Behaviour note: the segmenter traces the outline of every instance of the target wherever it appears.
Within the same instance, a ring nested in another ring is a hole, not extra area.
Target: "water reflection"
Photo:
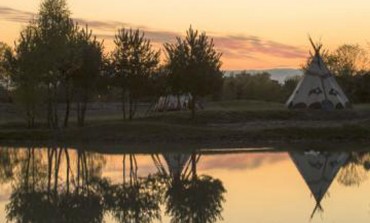
[[[107,164],[106,155],[99,154],[82,150],[70,150],[66,148],[53,148],[39,149],[35,148],[19,149],[1,148],[0,153],[0,185],[11,185],[11,192],[5,208],[6,219],[11,222],[103,222],[108,216],[116,222],[142,222],[146,223],[162,221],[164,216],[168,216],[171,222],[208,223],[221,221],[225,202],[226,190],[221,180],[205,174],[199,174],[198,166],[204,159],[200,152],[186,153],[176,153],[150,154],[151,164],[154,170],[151,174],[139,175],[140,165],[136,154],[124,154],[118,155],[121,163],[120,167],[120,177],[113,180],[109,177],[103,177],[103,171]],[[311,218],[318,212],[323,210],[321,203],[326,197],[335,178],[341,186],[347,187],[358,186],[364,183],[367,179],[370,166],[370,154],[366,152],[351,152],[289,151],[289,156],[305,182],[316,203],[313,207]],[[252,157],[259,159],[262,157],[251,154],[244,160],[237,155],[237,162],[256,162]],[[245,174],[255,169],[246,168],[245,170],[237,169]],[[282,161],[281,154],[266,159],[274,161],[277,156]],[[223,155],[217,155],[212,161]],[[223,164],[220,168],[225,169]],[[232,179],[237,181],[242,179]]]
[[[312,152],[290,152],[290,155],[293,161],[310,190],[316,201],[316,205],[312,213],[311,219],[317,210],[322,211],[321,201],[328,190],[334,179],[341,167],[345,164],[349,157],[349,154],[344,152],[337,152],[331,153],[310,151]]]
[[[221,204],[225,201],[224,197],[225,189],[221,181],[206,175],[198,176],[197,173],[197,164],[199,161],[201,156],[198,154],[192,153],[194,154],[163,154],[164,159],[168,168],[168,172],[163,166],[157,155],[152,157],[157,166],[162,176],[168,177],[167,184],[167,189],[165,193],[166,207],[166,214],[172,216],[171,222],[187,222],[202,223],[214,222],[217,220],[222,218],[221,213],[223,209]]]
[[[368,152],[356,152],[358,153],[351,152],[353,153],[348,153],[349,157],[347,161],[344,165],[341,172],[339,173],[338,180],[342,185],[347,186],[358,186],[367,179],[367,174],[366,172],[370,170],[370,156]]]
[[[30,148],[25,151],[18,152],[18,156],[20,161],[19,171],[13,180],[13,187],[9,202],[6,206],[7,218],[9,221],[22,222],[101,222],[103,218],[103,214],[104,206],[102,202],[101,183],[99,176],[99,171],[103,165],[101,156],[78,150],[75,162],[78,165],[75,172],[72,171],[69,153],[67,149],[48,148],[45,154],[40,150],[34,148]],[[65,182],[60,182],[61,174],[61,160],[63,155],[66,160],[66,165],[64,168],[66,172],[66,178]]]
[[[114,217],[118,222],[151,222],[155,219],[161,220],[160,204],[162,203],[162,198],[164,183],[159,175],[150,175],[146,177],[138,177],[138,167],[135,155],[131,154],[125,154],[122,159],[123,164],[122,177],[122,183],[116,184],[112,184],[108,180],[104,186],[104,199],[106,208]],[[126,176],[126,167],[129,171],[129,177]]]
[[[221,181],[208,176],[197,176],[197,164],[201,155],[195,154],[153,154],[152,159],[157,168],[157,173],[142,177],[137,176],[139,167],[135,154],[122,154],[122,181],[114,184],[109,178],[102,177],[102,168],[107,164],[102,155],[81,150],[74,151],[63,148],[55,148],[41,149],[29,148],[24,150],[1,149],[0,171],[1,183],[11,182],[12,190],[9,201],[6,206],[7,220],[14,222],[102,222],[105,215],[109,214],[119,222],[152,222],[156,220],[161,220],[161,206],[165,206],[165,213],[171,217],[171,222],[214,222],[221,218],[222,206],[225,190]],[[166,163],[167,167],[161,164]]]
[[[14,150],[9,149],[5,148],[1,149],[0,147],[0,183],[5,183],[9,181],[14,177],[14,173],[13,171],[14,167],[18,164],[18,159],[17,152]]]

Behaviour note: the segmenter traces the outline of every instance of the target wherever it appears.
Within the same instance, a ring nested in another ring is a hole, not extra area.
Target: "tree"
[[[10,50],[5,53],[6,68],[10,78],[10,82],[14,88],[15,100],[17,102],[24,108],[29,129],[35,126],[35,121],[37,114],[37,108],[42,104],[44,84],[42,84],[41,65],[39,60],[37,60],[40,54],[38,47],[40,43],[36,29],[34,26],[30,25],[21,32],[20,37],[16,44],[14,52]]]
[[[7,71],[7,63],[6,58],[8,53],[11,52],[11,48],[6,44],[2,42],[0,42],[0,85],[4,85],[5,89],[9,90],[10,80],[9,74]]]
[[[10,94],[10,75],[7,68],[10,67],[8,66],[6,58],[7,58],[7,54],[11,52],[12,49],[6,44],[2,42],[0,42],[0,101],[5,102],[9,102],[11,101]]]
[[[22,31],[14,52],[8,50],[6,54],[7,67],[7,71],[11,73],[11,80],[14,82],[16,97],[26,109],[27,119],[29,128],[35,125],[36,109],[46,101],[47,107],[47,122],[50,128],[58,128],[58,104],[60,101],[60,93],[62,86],[67,86],[69,75],[75,67],[74,57],[70,55],[72,51],[71,44],[71,38],[76,30],[76,27],[70,17],[70,13],[67,7],[65,0],[44,0],[41,4],[38,15],[35,20],[30,21],[29,25]]]
[[[170,72],[169,76],[169,80],[173,93],[177,94],[190,93],[192,97],[191,102],[192,118],[195,118],[196,101],[202,97],[209,95],[222,86],[222,77],[223,75],[220,69],[222,64],[220,60],[222,54],[216,51],[214,44],[212,39],[209,39],[206,33],[200,33],[196,30],[190,27],[185,38],[183,39],[178,37],[175,43],[167,43],[164,45],[167,57],[167,66]]]
[[[233,75],[224,78],[223,92],[226,99],[247,99],[269,101],[278,101],[285,100],[283,93],[283,88],[276,80],[272,80],[270,74],[266,72],[252,74],[242,71],[243,72]]]
[[[92,31],[87,28],[78,31],[76,44],[79,57],[79,64],[78,68],[74,72],[72,78],[73,86],[73,90],[77,107],[77,121],[79,126],[83,126],[85,121],[85,115],[88,101],[92,98],[97,89],[97,83],[101,70],[103,58],[103,47],[101,42],[97,41],[95,36],[92,35]]]
[[[338,76],[351,76],[355,75],[359,72],[368,68],[369,62],[368,56],[366,51],[357,44],[345,44],[340,46],[333,52],[327,55],[326,61],[331,72]]]
[[[302,77],[297,75],[293,76],[292,76],[285,79],[284,82],[283,88],[284,98],[285,100],[290,96],[297,86]]]
[[[71,35],[75,30],[75,25],[70,17],[70,13],[65,0],[44,0],[41,5],[37,18],[35,22],[40,43],[39,48],[40,52],[40,57],[36,59],[43,61],[43,72],[44,77],[43,79],[44,83],[47,88],[47,120],[50,128],[58,128],[59,124],[58,111],[58,94],[62,84],[69,72],[73,64],[70,60],[70,39]]]
[[[127,96],[129,104],[129,119],[131,120],[135,114],[138,100],[147,94],[146,88],[149,83],[149,78],[158,68],[160,52],[152,49],[152,46],[150,40],[146,39],[144,33],[140,32],[140,30],[135,30],[120,29],[115,37],[115,49],[112,55],[112,61],[116,82],[121,89],[121,94],[123,119],[126,119],[126,110],[125,105]]]
[[[69,118],[71,105],[73,98],[73,78],[75,74],[81,65],[81,58],[79,46],[79,39],[80,27],[76,24],[75,24],[72,31],[68,33],[68,42],[66,43],[65,56],[63,63],[63,65],[60,70],[61,73],[60,88],[62,98],[64,94],[65,109],[64,122],[64,127],[68,127]]]

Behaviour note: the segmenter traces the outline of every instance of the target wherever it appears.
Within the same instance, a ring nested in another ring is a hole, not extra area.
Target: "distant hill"
[[[245,72],[253,74],[263,72],[267,72],[271,74],[271,78],[280,82],[281,83],[283,83],[286,78],[298,75],[298,76],[303,75],[303,74],[302,70],[298,69],[290,68],[277,68],[275,69],[257,70],[250,70],[246,69]],[[235,73],[234,74],[242,72],[244,70],[226,70],[225,73],[226,75],[230,75],[231,73]]]

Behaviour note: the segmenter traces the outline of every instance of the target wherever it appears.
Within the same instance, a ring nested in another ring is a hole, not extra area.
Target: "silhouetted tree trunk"
[[[124,153],[123,158],[123,162],[122,160],[123,164],[123,185],[125,185],[126,179],[126,156]]]
[[[26,112],[27,120],[27,127],[30,128],[34,128],[35,126],[35,109],[31,104],[31,109],[30,106],[27,106]]]
[[[25,185],[26,191],[28,191],[29,183],[29,173],[31,158],[31,148],[29,148],[28,151],[28,155],[26,163],[25,182],[24,181]]]
[[[51,91],[49,86],[47,89],[47,124],[49,128],[52,128],[52,112]]]
[[[61,156],[63,150],[61,149],[59,149],[59,153],[58,154],[58,149],[55,149],[55,164],[54,181],[54,194],[57,195],[58,180],[60,164]]]
[[[32,154],[31,152],[32,156],[32,190],[35,191],[35,182],[36,184],[35,177],[35,173],[36,169],[35,164],[35,149],[33,148],[31,148]]]
[[[66,105],[65,112],[64,122],[63,126],[66,127],[68,127],[69,117],[70,113],[71,97],[71,84],[70,82],[71,78],[66,71],[62,71],[62,76],[65,77],[64,80],[65,101]]]
[[[81,162],[81,153],[82,152],[78,151],[77,160],[77,194],[79,193],[80,183],[80,178]]]
[[[84,126],[86,113],[88,100],[88,93],[86,92],[82,92],[84,93],[80,93],[80,95],[77,99],[77,122],[80,127]]]
[[[192,178],[195,179],[197,175],[196,165],[197,163],[197,158],[195,153],[194,152],[191,156],[191,163],[192,167],[191,168],[192,174]]]
[[[64,148],[66,160],[66,186],[67,194],[69,194],[70,188],[70,159],[69,155],[68,150],[67,148]]]
[[[192,96],[191,103],[191,118],[194,119],[195,117],[196,103],[196,97],[194,96]]]
[[[131,93],[129,93],[129,120],[132,120],[134,116],[134,100]]]
[[[123,88],[121,94],[122,110],[123,120],[126,120],[126,109],[125,105],[126,101],[125,99],[126,99],[125,95],[125,91]]]
[[[51,184],[52,168],[53,164],[52,163],[54,150],[50,148],[47,149],[48,161],[48,186],[47,184],[48,195],[49,197],[51,190]]]
[[[70,106],[71,102],[69,90],[69,87],[66,87],[66,93],[65,97],[66,101],[66,107],[65,114],[64,123],[64,127],[68,127],[69,118],[70,112]]]
[[[87,161],[86,154],[84,151],[82,158],[83,157],[84,170],[83,168],[85,179],[85,186],[88,186],[89,184],[89,177],[88,170]]]
[[[48,88],[47,105],[47,119],[48,127],[52,129],[54,129],[58,128],[58,109],[57,90],[57,85],[55,84],[49,84],[53,86],[49,86]]]
[[[57,90],[57,86],[56,84],[54,85],[53,94],[54,92],[53,97],[53,127],[54,129],[58,128],[59,124],[57,123],[59,123],[58,114],[58,105]]]

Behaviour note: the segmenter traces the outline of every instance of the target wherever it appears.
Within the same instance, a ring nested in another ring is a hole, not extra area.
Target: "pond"
[[[229,223],[250,222],[268,223],[327,222],[345,223],[350,222],[362,223],[370,221],[370,152],[365,150],[345,151],[286,150],[265,148],[218,150],[197,150],[184,152],[132,153],[105,153],[63,148],[0,148],[0,222],[162,222],[225,222]]]

